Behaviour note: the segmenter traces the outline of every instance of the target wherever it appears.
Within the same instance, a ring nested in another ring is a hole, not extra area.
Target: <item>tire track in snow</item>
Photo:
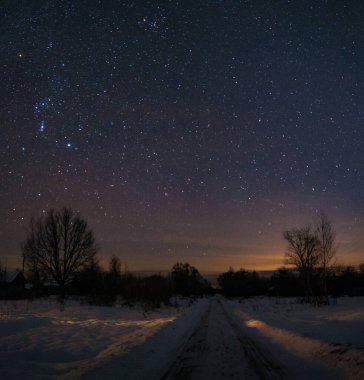
[[[210,314],[211,310],[211,302],[202,316],[200,321],[191,335],[186,342],[176,360],[169,369],[166,373],[161,380],[189,380],[197,364],[192,363],[191,356],[192,354],[194,361],[201,359],[201,355],[205,349],[204,344],[206,340],[207,331],[208,323],[208,318]]]
[[[183,347],[177,358],[170,368],[162,378],[162,380],[182,380],[207,379],[212,378],[216,380],[229,378],[230,379],[284,379],[284,373],[283,368],[268,357],[266,353],[252,340],[244,335],[240,328],[229,315],[220,302],[212,301],[192,334]]]
[[[251,364],[255,371],[262,380],[268,379],[277,380],[284,379],[284,367],[279,364],[275,362],[270,358],[263,351],[252,339],[242,332],[239,326],[232,318],[221,303],[219,303],[223,311],[225,316],[232,328],[235,332],[238,339],[246,355],[249,359]]]

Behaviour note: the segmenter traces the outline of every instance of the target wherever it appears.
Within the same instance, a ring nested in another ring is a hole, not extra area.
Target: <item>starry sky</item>
[[[100,257],[105,261],[114,253],[132,270],[168,270],[176,261],[188,261],[203,272],[227,270],[229,266],[262,269],[281,267],[285,249],[283,230],[312,223],[321,207],[327,212],[337,233],[339,264],[355,264],[364,261],[364,23],[364,5],[362,1],[214,0],[153,1],[37,0],[2,0],[0,7],[0,259],[10,266],[20,265],[20,245],[31,216],[40,216],[51,208],[70,206],[87,219],[100,245]]]

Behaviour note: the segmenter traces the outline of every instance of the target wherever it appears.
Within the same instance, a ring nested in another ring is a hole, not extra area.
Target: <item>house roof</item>
[[[25,283],[26,281],[22,271],[16,271],[12,272],[6,272],[6,281],[2,281],[8,283],[21,282]]]

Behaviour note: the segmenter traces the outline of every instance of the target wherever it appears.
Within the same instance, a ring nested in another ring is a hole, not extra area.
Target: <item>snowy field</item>
[[[112,359],[126,356],[133,348],[144,345],[152,335],[158,345],[159,340],[169,340],[178,341],[183,338],[183,334],[189,334],[189,326],[194,326],[194,318],[199,318],[199,313],[202,305],[196,305],[192,307],[165,307],[161,309],[145,313],[142,308],[85,306],[69,300],[63,312],[55,301],[47,300],[37,300],[32,302],[22,301],[0,301],[0,379],[47,379],[51,378],[78,379],[96,369],[100,369],[105,373]],[[126,364],[122,371],[126,373],[131,371],[137,373],[143,370],[148,370],[147,359],[144,354],[142,367],[139,363]],[[151,349],[155,348],[154,343],[150,342]],[[173,357],[173,346],[170,353]],[[166,343],[165,348],[170,347]],[[152,371],[159,368],[151,368]]]
[[[0,379],[163,379],[178,379],[182,372],[184,379],[203,379],[206,374],[215,379],[225,378],[229,374],[228,378],[273,378],[268,371],[280,367],[276,374],[280,378],[340,379],[364,379],[364,298],[340,298],[336,305],[315,307],[298,303],[292,299],[258,298],[231,301],[216,297],[198,301],[191,306],[167,307],[144,313],[142,308],[85,306],[70,300],[61,311],[56,302],[51,300],[21,301],[0,301]],[[263,361],[267,364],[266,372],[259,373],[259,368],[248,368]],[[192,370],[186,374],[184,367],[188,367]]]
[[[329,306],[316,306],[298,303],[296,299],[258,298],[236,301],[224,301],[226,307],[244,332],[266,347],[283,363],[287,360],[296,360],[306,362],[306,368],[322,363],[326,366],[338,370],[337,374],[342,374],[342,378],[364,379],[364,297],[350,298],[343,298],[337,299],[337,303]]]

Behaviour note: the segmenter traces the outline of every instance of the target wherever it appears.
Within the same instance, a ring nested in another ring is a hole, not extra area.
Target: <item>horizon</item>
[[[188,263],[196,268],[202,276],[212,276],[221,274],[227,272],[231,269],[235,272],[241,270],[251,271],[255,271],[261,274],[266,273],[272,274],[277,271],[283,268],[289,270],[298,270],[293,266],[284,264],[282,260],[282,265],[269,269],[261,269],[253,267],[239,266],[234,267],[230,266],[224,269],[218,270],[200,270],[200,268],[188,262]],[[141,274],[145,273],[156,274],[162,274],[170,273],[174,264],[179,263],[176,261],[171,267],[162,269],[161,268],[151,269],[147,269],[143,268],[137,269],[129,268],[127,264],[122,262],[122,272],[126,273]],[[363,262],[356,264],[349,264],[342,262],[337,262],[330,267],[336,269],[351,267],[350,268],[358,269]],[[21,266],[17,266],[9,267],[6,265],[7,261],[2,259],[5,258],[0,256],[0,261],[4,267],[2,269],[10,273],[14,273],[18,271],[22,271]],[[108,271],[108,263],[105,259],[100,265],[103,270]]]

